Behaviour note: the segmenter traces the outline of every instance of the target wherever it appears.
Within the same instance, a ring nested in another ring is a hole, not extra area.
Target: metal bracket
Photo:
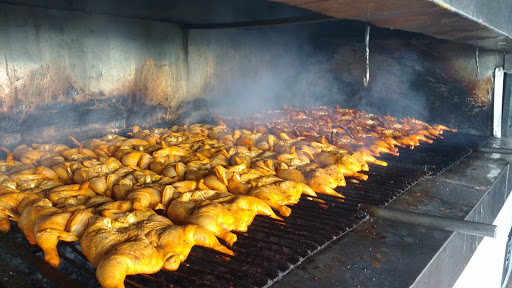
[[[508,53],[507,52],[504,56],[504,68],[505,72],[510,73],[512,73],[512,54]]]
[[[479,78],[480,76],[479,58],[479,47],[476,47],[475,55],[476,69],[476,77]]]
[[[366,66],[366,75],[363,79],[363,85],[366,87],[368,85],[369,81],[369,39],[370,29],[370,25],[368,25],[366,26],[365,35],[365,48]]]

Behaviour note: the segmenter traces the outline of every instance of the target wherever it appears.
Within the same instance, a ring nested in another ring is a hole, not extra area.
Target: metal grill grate
[[[446,135],[444,139],[436,139],[433,145],[421,145],[412,149],[400,149],[398,158],[390,155],[383,155],[382,160],[388,162],[389,166],[406,167],[416,170],[425,170],[431,172],[431,176],[437,176],[451,167],[467,156],[472,153],[472,149],[479,147],[487,142],[492,137],[458,133],[454,134],[451,133]]]
[[[324,195],[317,197],[303,196],[300,202],[293,207],[291,215],[283,221],[257,216],[247,233],[237,233],[238,239],[233,248],[235,257],[202,248],[194,247],[187,260],[174,272],[164,271],[151,275],[142,275],[128,276],[126,282],[127,287],[248,287],[268,287],[307,258],[313,255],[331,242],[345,234],[366,219],[367,215],[357,210],[357,206],[361,203],[384,206],[423,178],[433,173],[439,173],[469,153],[464,143],[474,146],[475,142],[484,143],[483,139],[460,143],[461,139],[467,141],[464,137],[455,139],[451,137],[424,147],[419,147],[413,151],[403,150],[398,158],[384,157],[389,163],[388,167],[371,165],[368,181],[347,181],[347,186],[339,189],[347,198],[341,199]],[[59,270],[85,287],[95,287],[99,286],[94,277],[94,268],[88,263],[80,251],[78,243],[61,243],[58,247],[63,260]],[[61,284],[48,282],[46,287],[65,287]],[[33,253],[42,256],[42,252],[33,246]],[[12,229],[8,234],[21,233],[18,229]],[[18,236],[10,236],[18,242],[24,240]]]

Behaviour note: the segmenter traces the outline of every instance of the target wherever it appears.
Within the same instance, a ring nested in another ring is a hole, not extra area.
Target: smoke
[[[397,117],[413,117],[424,120],[429,118],[429,114],[427,104],[427,97],[422,85],[426,63],[412,50],[400,49],[391,53],[387,51],[385,42],[380,42],[375,45],[374,53],[370,55],[370,79],[369,84],[366,88],[362,88],[355,97],[358,101],[357,108],[365,110],[370,113],[382,115],[388,114]]]
[[[252,113],[266,109],[280,109],[284,104],[301,107],[325,105],[331,104],[334,95],[339,95],[339,83],[331,68],[329,57],[313,49],[310,44],[311,36],[308,32],[289,27],[274,30],[266,29],[243,31],[221,31],[215,32],[215,41],[220,41],[224,45],[214,46],[210,53],[215,53],[216,69],[209,87],[205,92],[205,97],[209,100],[211,112],[219,113],[238,114]]]
[[[425,92],[419,89],[417,84],[422,75],[425,63],[417,53],[401,41],[371,40],[370,57],[370,81],[367,87],[363,86],[362,79],[365,75],[363,32],[360,36],[341,38],[337,35],[319,34],[319,29],[331,28],[336,33],[336,23],[327,25],[298,25],[291,27],[277,27],[267,28],[194,32],[196,39],[207,39],[197,44],[209,47],[207,51],[215,61],[215,68],[210,81],[204,93],[208,103],[208,108],[211,113],[243,115],[269,109],[280,109],[284,104],[298,107],[337,106],[347,108],[362,109],[368,112],[383,115],[388,114],[399,117],[411,116],[421,119],[428,118]]]

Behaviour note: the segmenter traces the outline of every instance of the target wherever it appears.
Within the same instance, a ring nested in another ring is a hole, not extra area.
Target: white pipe
[[[494,91],[494,102],[493,125],[493,136],[497,138],[501,138],[501,134],[502,112],[503,94],[504,84],[504,72],[503,67],[497,67],[495,68]]]

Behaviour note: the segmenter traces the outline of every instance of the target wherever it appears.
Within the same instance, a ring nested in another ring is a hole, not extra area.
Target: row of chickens
[[[200,124],[162,129],[145,130],[135,127],[130,138],[114,135],[79,142],[75,140],[77,148],[57,144],[20,146],[11,152],[6,150],[7,159],[0,162],[0,229],[5,232],[10,229],[10,220],[16,221],[30,243],[39,245],[45,253],[45,260],[56,267],[60,262],[56,246],[58,241],[80,241],[83,253],[96,268],[98,280],[103,287],[124,287],[123,282],[126,275],[142,273],[154,273],[162,269],[176,270],[185,259],[193,245],[200,245],[228,254],[233,253],[217,241],[217,237],[231,247],[236,240],[236,232],[245,232],[256,215],[264,215],[281,221],[274,211],[285,217],[291,213],[290,205],[296,204],[303,193],[312,197],[319,193],[344,197],[333,189],[345,185],[345,177],[366,180],[367,176],[359,172],[368,170],[368,163],[387,165],[375,158],[380,150],[373,149],[381,144],[376,136],[370,145],[340,148],[334,124],[325,128],[332,129],[330,138],[319,134],[314,137],[300,135],[281,129],[285,121],[264,124],[275,129],[268,131],[231,129],[223,125],[216,126]],[[419,125],[432,136],[439,136],[445,127]],[[411,133],[411,128],[395,139],[391,134],[382,141],[389,143],[388,138],[398,141]],[[301,114],[300,110],[288,108],[287,115]],[[314,109],[303,113],[321,115]],[[156,215],[159,210],[168,217]],[[297,119],[286,116],[294,124]],[[359,115],[357,121],[364,121]],[[320,124],[317,120],[309,122]],[[350,123],[343,126],[353,127]]]
[[[421,141],[432,143],[433,138],[442,138],[441,133],[446,130],[456,132],[456,130],[442,125],[430,125],[422,121],[412,118],[398,119],[389,115],[381,116],[351,109],[320,107],[310,109],[289,107],[285,105],[282,110],[273,110],[251,115],[243,119],[235,117],[213,115],[214,119],[219,123],[234,129],[245,129],[262,133],[270,133],[291,138],[305,138],[312,141],[321,142],[327,141],[339,148],[352,152],[358,151],[362,149],[369,150],[373,156],[377,156],[381,153],[388,153],[398,156],[397,147],[406,147],[413,148],[419,145]]]

